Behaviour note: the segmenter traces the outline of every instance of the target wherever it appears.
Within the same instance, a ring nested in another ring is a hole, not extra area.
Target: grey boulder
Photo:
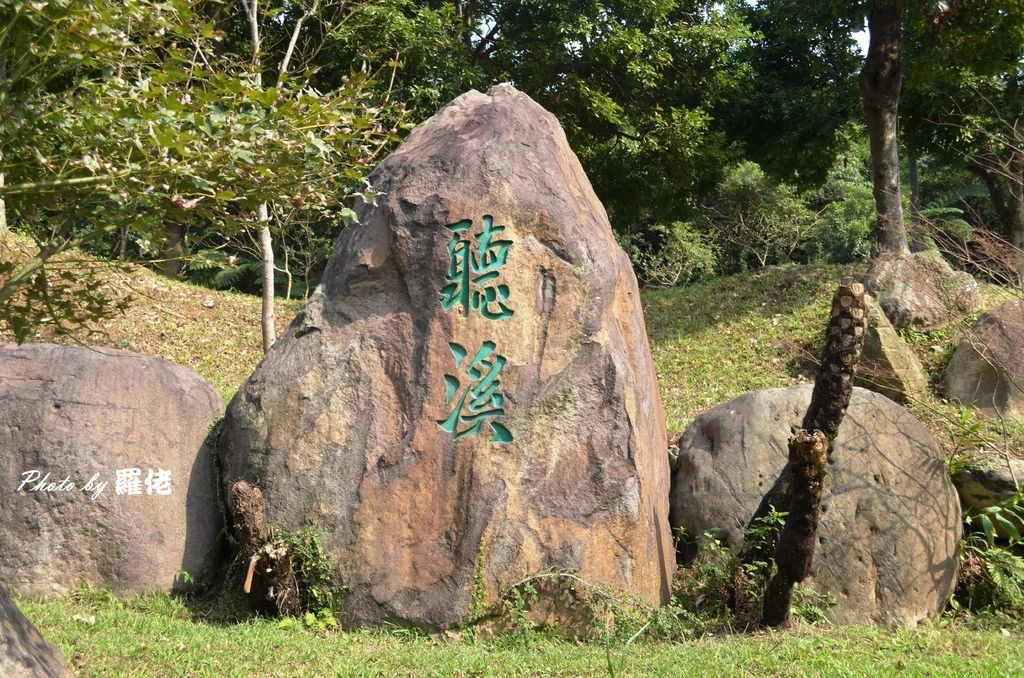
[[[944,375],[944,386],[947,396],[968,406],[976,407],[988,416],[1000,416],[1024,421],[1024,300],[1018,299],[1003,304],[982,314],[960,340]]]
[[[198,579],[213,572],[222,521],[218,506],[212,456],[204,443],[210,425],[222,415],[223,402],[218,393],[191,370],[164,360],[111,349],[31,344],[20,346],[0,345],[0,478],[0,510],[0,581],[22,597],[47,597],[65,593],[85,582],[108,587],[120,595],[174,590],[183,571]]]
[[[833,448],[818,534],[820,540],[807,586],[834,597],[833,619],[842,623],[875,623],[911,627],[940,613],[953,593],[957,570],[957,550],[962,528],[959,499],[947,476],[939,444],[923,424],[900,406],[880,395],[857,387]],[[741,551],[745,530],[759,510],[772,503],[779,511],[789,509],[783,499],[788,440],[792,427],[799,427],[810,400],[812,386],[804,385],[752,392],[704,412],[681,436],[671,495],[671,523],[692,537],[717,528],[732,550]]]
[[[979,310],[983,302],[977,283],[969,273],[954,270],[937,250],[926,250],[900,256],[881,257],[873,261],[865,284],[896,329],[911,328],[921,330],[929,330],[945,327]]]

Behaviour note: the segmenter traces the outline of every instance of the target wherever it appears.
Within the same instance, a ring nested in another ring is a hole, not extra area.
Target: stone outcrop
[[[1006,303],[981,315],[970,330],[962,337],[944,374],[944,388],[947,396],[965,405],[975,407],[989,416],[1000,416],[1024,421],[1024,300],[1018,299]]]
[[[1024,459],[999,457],[991,454],[979,460],[980,464],[969,467],[955,474],[952,479],[965,509],[976,513],[1012,499],[1024,483]],[[1008,536],[999,524],[994,526],[1002,538]],[[1024,525],[1018,525],[1018,531],[1024,532]]]
[[[896,329],[910,328],[928,330],[944,327],[979,310],[983,302],[977,283],[969,273],[953,270],[937,250],[927,250],[901,256],[889,256],[874,260],[864,283]]]
[[[15,605],[4,589],[0,586],[0,674],[6,678],[70,678],[73,674],[69,671],[59,650],[44,639],[39,632]]]
[[[214,389],[190,369],[159,359],[111,349],[30,344],[0,346],[0,472],[3,484],[0,501],[0,581],[24,598],[64,594],[86,581],[126,594],[173,590],[182,569],[197,579],[209,575],[216,563],[216,550],[223,522],[217,500],[212,455],[203,444],[209,427],[223,413],[223,401]]]
[[[917,357],[900,337],[884,313],[873,299],[869,299],[869,317],[862,355],[854,384],[882,394],[895,401],[904,403],[927,392],[929,384],[927,374]]]
[[[596,196],[555,118],[510,85],[483,94],[473,91],[459,97],[413,133],[370,177],[377,203],[357,205],[359,224],[346,229],[336,244],[320,288],[229,405],[223,437],[227,484],[241,477],[262,487],[267,523],[286,529],[317,526],[349,592],[343,607],[347,624],[372,624],[394,621],[436,629],[457,624],[497,598],[499,591],[543,569],[571,569],[584,579],[625,589],[656,603],[667,600],[674,559],[667,518],[668,472],[663,416],[634,276]]]
[[[834,620],[843,623],[875,622],[890,625],[912,626],[940,613],[954,590],[961,525],[960,502],[946,474],[940,446],[923,424],[901,407],[879,394],[856,388],[831,454],[814,561],[806,586],[835,597]],[[679,461],[672,482],[671,523],[692,537],[701,535],[707,530],[720,529],[722,538],[738,553],[742,547],[745,529],[756,515],[770,504],[781,510],[785,507],[787,443],[792,427],[799,427],[810,402],[811,386],[752,392],[704,412],[684,433],[679,442]],[[683,554],[692,559],[692,549]]]

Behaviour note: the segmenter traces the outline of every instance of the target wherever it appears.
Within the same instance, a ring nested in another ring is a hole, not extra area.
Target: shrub
[[[672,287],[701,279],[714,274],[716,266],[716,253],[709,239],[688,223],[674,222],[668,225],[656,224],[643,233],[636,233],[618,237],[620,242],[632,261],[636,275],[643,285],[655,287]]]
[[[830,172],[824,185],[808,196],[808,205],[820,214],[821,222],[815,239],[807,245],[808,260],[817,263],[846,263],[867,258],[874,240],[873,225],[876,216],[872,185],[869,177],[865,176],[854,163],[846,161],[839,164]]]
[[[807,207],[793,187],[770,179],[756,163],[743,162],[730,169],[718,186],[714,201],[705,207],[701,225],[719,248],[724,269],[728,272],[789,262],[816,234],[820,227],[819,215]]]

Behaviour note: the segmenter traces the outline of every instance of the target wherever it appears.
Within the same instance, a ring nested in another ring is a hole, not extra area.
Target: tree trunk
[[[118,257],[122,261],[127,259],[127,247],[129,231],[129,226],[121,226],[119,234]]]
[[[917,154],[912,151],[908,153],[908,175],[911,191],[911,197],[910,201],[911,211],[911,222],[916,227],[921,225],[922,221],[920,208],[921,208],[920,188],[918,170]]]
[[[6,204],[4,199],[0,196],[0,235],[4,234],[8,229],[7,221]],[[0,189],[5,185],[5,177],[4,173],[0,172]],[[2,154],[0,154],[0,159],[2,159]]]
[[[900,96],[902,75],[901,48],[902,6],[897,2],[883,2],[872,3],[868,16],[870,38],[867,56],[859,78],[870,143],[873,169],[873,188],[878,226],[875,254],[905,254],[909,251],[901,204],[897,139],[898,105]]]
[[[991,149],[986,147],[977,156],[969,161],[967,166],[970,171],[981,178],[986,187],[1006,239],[1017,250],[1014,254],[1015,267],[1019,283],[1024,285],[1024,153],[1015,153],[1009,162],[1002,162]]]
[[[161,272],[167,277],[175,280],[180,279],[182,270],[182,257],[184,253],[184,240],[186,232],[186,225],[168,222],[165,226],[168,236],[161,250]]]
[[[267,205],[263,203],[258,210],[258,217],[261,223],[260,234],[260,242],[263,260],[262,273],[263,286],[261,322],[264,352],[269,351],[276,338],[276,332],[274,312],[274,275],[275,271],[274,258]]]
[[[793,587],[809,575],[817,542],[817,532],[827,471],[826,463],[852,395],[853,379],[861,354],[867,323],[864,286],[844,277],[834,296],[822,354],[822,359],[812,394],[812,399],[799,431],[789,440],[789,468],[792,480],[789,502],[789,514],[776,545],[775,558],[777,569],[765,594],[762,616],[762,625],[777,627],[786,625],[789,620]]]
[[[269,207],[265,201],[257,208],[257,219],[260,224],[259,238],[262,256],[262,299],[261,326],[264,352],[268,352],[277,337],[274,317],[274,260],[271,233],[269,227]],[[259,28],[259,19],[258,0],[243,0],[250,29],[250,36],[254,74],[255,86],[262,88],[261,38]],[[294,46],[294,37],[288,48],[288,59]],[[301,28],[302,19],[299,23]]]

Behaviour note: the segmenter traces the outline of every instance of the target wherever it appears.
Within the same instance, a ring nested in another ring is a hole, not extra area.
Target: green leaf
[[[1013,521],[1009,520],[1000,513],[993,514],[993,519],[1003,531],[1009,536],[1012,541],[1019,541],[1021,537],[1019,530]]]
[[[357,213],[352,209],[347,207],[343,207],[341,211],[341,217],[346,225],[357,224],[359,223]]]
[[[995,543],[995,532],[992,520],[989,515],[984,513],[978,517],[981,524],[987,540],[990,545]]]

